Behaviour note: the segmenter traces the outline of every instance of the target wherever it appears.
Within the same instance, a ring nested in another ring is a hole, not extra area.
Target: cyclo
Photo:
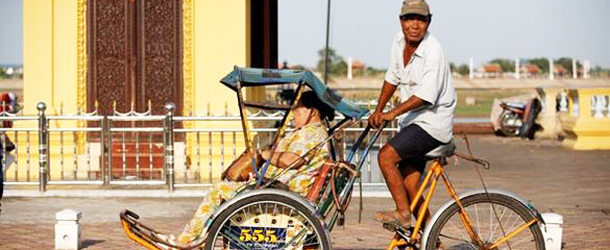
[[[330,144],[331,160],[320,169],[317,177],[306,197],[291,192],[275,179],[263,178],[269,162],[258,168],[255,159],[251,158],[254,181],[242,188],[235,197],[223,203],[205,223],[209,227],[207,234],[186,246],[174,246],[162,238],[158,232],[138,221],[139,216],[128,210],[122,211],[120,215],[122,226],[128,237],[148,249],[265,249],[332,249],[330,231],[336,226],[344,223],[344,212],[349,205],[354,187],[360,176],[360,171],[368,154],[381,134],[383,127],[373,132],[368,125],[353,144],[345,159],[340,159],[335,148],[336,134],[358,122],[369,111],[347,100],[321,82],[314,74],[308,71],[242,68],[236,67],[220,82],[236,92],[242,122],[246,151],[254,150],[246,108],[253,108],[284,111],[284,116],[273,140],[272,145],[286,132],[294,109],[306,87],[313,90],[319,98],[344,117],[337,121],[325,121],[329,136],[322,142]],[[509,192],[495,189],[474,190],[460,195],[456,193],[444,171],[448,158],[454,155],[487,167],[489,163],[474,156],[457,154],[453,141],[430,152],[426,155],[432,162],[416,196],[421,197],[427,188],[425,203],[416,198],[412,201],[411,210],[426,211],[440,177],[452,198],[435,213],[425,228],[421,228],[424,222],[424,213],[416,214],[415,227],[408,228],[384,223],[383,228],[396,232],[387,249],[545,249],[540,224],[544,223],[539,213],[524,200]],[[244,88],[288,84],[296,85],[294,96],[287,105],[245,101],[242,92]],[[305,157],[310,151],[300,157]]]

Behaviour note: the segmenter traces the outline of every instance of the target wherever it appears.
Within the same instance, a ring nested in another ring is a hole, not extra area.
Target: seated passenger
[[[299,156],[314,148],[327,137],[327,131],[321,120],[325,118],[332,120],[334,116],[334,110],[319,99],[313,91],[303,92],[301,99],[294,111],[294,131],[288,132],[279,141],[275,152],[268,150],[261,151],[262,158],[266,161],[271,161],[265,176],[269,178],[273,177],[294,163],[295,167],[277,178],[293,192],[305,196],[315,181],[318,170],[323,164],[330,152],[327,144],[319,147],[305,158]],[[183,231],[177,238],[170,236],[167,242],[185,245],[206,235],[208,225],[204,224],[223,201],[231,199],[242,186],[252,184],[253,180],[246,182],[220,181],[212,188],[206,191],[203,199],[192,219],[188,222]]]

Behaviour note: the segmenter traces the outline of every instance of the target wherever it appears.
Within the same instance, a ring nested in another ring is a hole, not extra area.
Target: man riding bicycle
[[[454,111],[456,104],[456,97],[449,66],[440,43],[428,31],[432,16],[427,3],[423,0],[404,0],[399,17],[402,30],[395,37],[392,44],[390,63],[375,111],[367,120],[373,128],[378,128],[385,122],[399,118],[400,131],[380,151],[378,157],[379,165],[391,194],[396,204],[396,210],[375,213],[375,219],[388,223],[392,223],[408,228],[410,224],[411,212],[408,206],[416,194],[420,177],[426,165],[425,154],[435,148],[451,141]],[[386,103],[399,87],[402,104],[387,112],[383,112]],[[429,219],[429,211],[418,211],[420,206],[416,206],[414,213],[425,212],[425,222]]]

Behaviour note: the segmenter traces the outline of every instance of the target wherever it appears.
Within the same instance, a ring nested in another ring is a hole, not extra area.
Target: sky
[[[22,0],[0,0],[0,64],[22,64],[23,60],[22,54],[23,52],[22,40],[23,34],[22,28],[23,18]]]
[[[428,31],[440,41],[449,61],[460,64],[468,62],[472,57],[476,66],[496,58],[505,58],[509,59],[543,57],[552,58],[569,57],[589,60],[593,66],[599,65],[610,69],[610,0],[427,0],[434,18]],[[400,29],[398,17],[402,0],[331,0],[331,35],[330,43],[337,53],[345,58],[351,57],[377,68],[388,68],[391,42]],[[318,58],[317,51],[325,46],[327,0],[279,0],[279,61],[287,60],[291,64],[301,64],[312,67],[316,65]]]
[[[428,0],[433,16],[430,31],[441,43],[449,60],[457,64],[466,63],[472,58],[477,66],[495,58],[522,58],[545,57],[551,58],[570,57],[589,60],[593,66],[597,65],[610,68],[610,0]],[[399,30],[398,15],[402,0],[331,0],[331,46],[344,58],[352,57],[376,68],[386,68],[389,58],[391,41]],[[279,0],[279,60],[311,67],[315,66],[318,59],[317,51],[325,46],[327,0]],[[22,64],[22,30],[23,19],[22,0],[0,0],[0,64]]]

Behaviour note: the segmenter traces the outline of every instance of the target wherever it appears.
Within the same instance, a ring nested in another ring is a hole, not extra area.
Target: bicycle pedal
[[[383,228],[387,230],[392,232],[396,231],[397,227],[397,225],[392,223],[388,223],[384,222],[383,224]]]
[[[393,223],[384,222],[383,224],[383,228],[387,230],[392,232],[396,232],[402,235],[408,235],[407,237],[411,235],[412,231],[412,228],[407,229],[400,225]]]

